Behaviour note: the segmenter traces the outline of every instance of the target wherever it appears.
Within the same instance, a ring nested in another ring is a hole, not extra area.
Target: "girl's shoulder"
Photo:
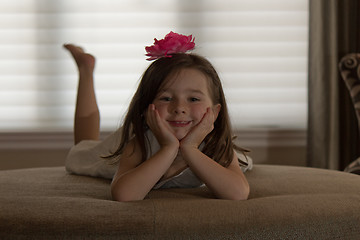
[[[160,149],[160,145],[157,140],[155,136],[149,128],[145,133],[145,140],[146,138],[145,146],[147,153],[147,159],[151,157],[154,154]]]
[[[135,137],[134,137],[126,144],[122,153],[119,158],[119,167],[121,164],[123,168],[124,164],[125,166],[132,167],[138,166],[142,161],[142,156],[141,149]]]
[[[253,167],[253,159],[244,152],[242,151],[235,151],[235,153],[237,157],[242,170],[244,171],[242,172],[246,172],[247,170],[251,170]]]

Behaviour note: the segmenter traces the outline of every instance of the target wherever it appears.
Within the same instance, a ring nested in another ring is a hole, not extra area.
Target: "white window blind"
[[[0,0],[0,131],[72,131],[77,82],[77,71],[69,54],[62,49],[62,44],[71,42],[82,46],[97,57],[97,62],[95,74],[96,90],[101,116],[101,130],[113,130],[119,125],[141,75],[149,64],[146,60],[144,46],[153,44],[153,38],[162,38],[171,30],[184,34],[194,34],[197,47],[195,52],[205,56],[213,63],[222,78],[233,124],[235,128],[261,127],[306,128],[307,102],[307,84],[308,0],[228,0],[224,1],[212,0],[201,1],[185,0],[60,0]]]

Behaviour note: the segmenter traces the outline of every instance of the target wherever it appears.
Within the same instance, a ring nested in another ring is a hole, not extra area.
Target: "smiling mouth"
[[[171,126],[176,127],[184,127],[188,126],[191,122],[192,121],[168,121]]]

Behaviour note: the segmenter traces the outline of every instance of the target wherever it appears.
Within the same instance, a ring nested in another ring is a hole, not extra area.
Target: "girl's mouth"
[[[188,126],[191,122],[192,121],[168,121],[171,126],[176,127],[184,127]]]

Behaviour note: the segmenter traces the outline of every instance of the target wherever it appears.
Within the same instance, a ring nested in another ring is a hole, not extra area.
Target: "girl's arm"
[[[141,153],[140,148],[136,143],[134,138],[125,148],[123,153],[120,158],[117,172],[115,175],[111,184],[111,191],[113,199],[117,201],[132,201],[145,199],[145,197],[153,187],[161,178],[170,166],[177,155],[178,147],[170,147],[172,146],[163,147],[155,154],[150,158],[143,162],[141,162]]]
[[[248,197],[250,189],[247,181],[240,167],[235,152],[234,157],[230,165],[226,168],[204,154],[197,148],[183,146],[180,148],[183,157],[191,169],[206,185],[217,197],[222,199],[237,200],[246,200]]]
[[[230,165],[226,168],[221,165],[201,152],[198,147],[203,140],[213,129],[213,124],[216,118],[215,114],[212,110],[208,109],[202,120],[180,143],[180,150],[183,157],[193,172],[214,192],[216,196],[223,199],[246,200],[249,194],[249,185],[240,167],[235,153]]]
[[[144,162],[141,161],[141,151],[135,138],[126,146],[119,162],[119,167],[111,185],[112,195],[115,200],[120,201],[130,201],[143,199],[153,187],[161,178],[172,164],[177,155],[179,148],[179,142],[176,138],[165,126],[153,104],[151,104],[146,114],[147,123],[150,128],[156,137],[160,145],[160,150]]]

